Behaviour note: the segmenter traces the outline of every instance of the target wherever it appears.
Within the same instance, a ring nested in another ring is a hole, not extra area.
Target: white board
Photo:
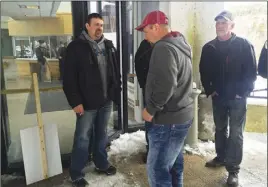
[[[27,185],[37,182],[44,179],[42,167],[42,160],[40,146],[40,139],[38,126],[29,128],[21,130],[20,131],[21,143],[22,147],[22,151]],[[56,124],[48,124],[44,126],[44,133],[46,149],[47,160],[48,170],[48,178],[62,173],[62,167],[60,151],[58,133]]]

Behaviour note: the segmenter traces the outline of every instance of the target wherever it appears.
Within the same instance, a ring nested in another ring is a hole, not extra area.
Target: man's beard
[[[100,30],[96,30],[95,35],[97,37],[101,37],[102,35],[102,31]]]

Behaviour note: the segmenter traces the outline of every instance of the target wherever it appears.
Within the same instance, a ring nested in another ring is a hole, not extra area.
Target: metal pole
[[[187,144],[191,147],[193,147],[197,146],[198,140],[198,97],[201,92],[201,90],[197,89],[193,89],[192,98],[193,96],[194,102],[194,119],[192,125],[189,130],[185,141],[185,144]]]

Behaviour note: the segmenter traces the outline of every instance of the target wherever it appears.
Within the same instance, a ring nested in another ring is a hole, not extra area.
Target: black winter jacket
[[[84,110],[92,110],[97,109],[105,104],[106,100],[104,95],[100,72],[98,66],[97,58],[92,49],[88,41],[78,38],[70,43],[67,48],[66,53],[66,57],[64,66],[63,87],[64,92],[71,107],[73,108],[79,105],[79,104],[83,104]],[[113,100],[116,104],[120,105],[120,94],[121,88],[120,75],[119,62],[117,57],[116,50],[113,45],[112,41],[106,39],[105,42],[104,40],[107,55],[108,67],[107,65],[108,87],[108,95],[109,99]]]
[[[224,61],[219,57],[221,56],[218,47],[219,41],[217,38],[209,42],[203,46],[202,51],[200,64],[199,69],[200,71],[201,81],[207,96],[211,95],[215,90],[219,95],[221,97],[227,99],[234,99],[238,95],[242,97],[246,97],[253,91],[254,87],[254,83],[256,79],[257,71],[256,60],[254,48],[250,42],[243,38],[237,37],[234,33],[229,43],[227,57]]]
[[[153,47],[152,46],[147,40],[143,40],[140,44],[140,45],[135,55],[135,68],[137,76],[138,81],[140,86],[140,88],[144,89],[146,84],[147,75],[149,70],[149,65],[152,52]],[[144,93],[144,90],[143,91]]]
[[[267,41],[266,41],[263,47],[259,58],[258,67],[258,74],[264,78],[268,79],[267,78],[267,65],[268,61],[267,56]]]

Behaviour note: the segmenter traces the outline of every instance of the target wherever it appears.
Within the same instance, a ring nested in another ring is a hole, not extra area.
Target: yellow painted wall
[[[63,13],[61,14],[57,14],[56,18],[41,18],[37,19],[19,20],[13,20],[8,22],[9,35],[12,36],[47,36],[68,35],[72,35],[72,15],[69,13]]]

